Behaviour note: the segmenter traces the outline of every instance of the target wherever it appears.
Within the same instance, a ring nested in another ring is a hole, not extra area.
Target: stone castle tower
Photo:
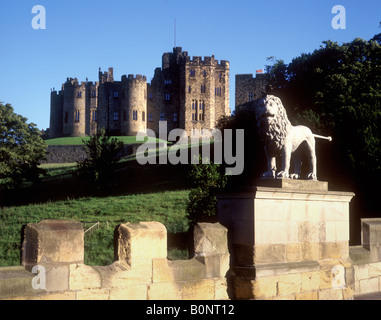
[[[237,74],[235,78],[235,84],[236,88],[235,93],[235,107],[236,111],[246,108],[248,106],[254,101],[262,97],[266,94],[266,88],[268,80],[267,79],[267,74],[257,73],[255,78],[252,74]]]
[[[148,84],[145,76],[139,75],[123,75],[120,81],[114,81],[113,68],[109,68],[108,72],[99,71],[99,82],[83,82],[79,83],[77,79],[68,78],[59,92],[52,90],[51,96],[50,137],[94,135],[98,129],[104,128],[109,135],[129,135],[134,136],[137,132],[151,129],[158,135],[160,121],[166,121],[168,133],[171,129],[179,128],[184,129],[189,135],[196,130],[213,129],[221,116],[230,115],[229,100],[229,62],[223,60],[219,62],[213,56],[204,58],[198,57],[191,58],[177,46],[172,52],[163,54],[162,61],[162,68],[156,68],[152,81]]]

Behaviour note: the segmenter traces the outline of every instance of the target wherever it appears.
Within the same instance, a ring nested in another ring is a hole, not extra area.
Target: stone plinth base
[[[348,262],[349,248],[349,203],[355,194],[329,191],[327,182],[288,180],[261,180],[256,187],[229,194],[218,195],[218,214],[219,222],[228,227],[230,235],[231,263],[233,271],[235,298],[242,299],[349,299],[353,297],[353,278],[352,265]]]

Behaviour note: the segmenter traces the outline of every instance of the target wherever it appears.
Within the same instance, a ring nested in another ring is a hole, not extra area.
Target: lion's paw
[[[292,179],[296,179],[295,180],[300,178],[299,175],[294,173],[295,174],[290,174],[290,178]]]
[[[261,174],[261,177],[264,178],[271,178],[275,179],[276,175],[274,170],[270,170],[268,171],[267,171]]]
[[[284,171],[280,171],[277,175],[277,178],[280,179],[289,179],[290,177],[288,173],[289,172]]]
[[[310,180],[317,181],[317,177],[315,173],[311,173],[307,175],[307,179]]]

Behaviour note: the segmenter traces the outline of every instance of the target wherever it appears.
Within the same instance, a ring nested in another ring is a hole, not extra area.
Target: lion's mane
[[[259,99],[256,105],[256,113],[258,132],[261,139],[268,152],[275,155],[280,153],[285,144],[285,140],[292,128],[292,126],[289,120],[285,109],[280,99],[276,97],[268,94],[265,98]],[[277,106],[277,111],[273,120],[269,125],[262,117],[265,111],[265,107],[271,100],[275,102]]]

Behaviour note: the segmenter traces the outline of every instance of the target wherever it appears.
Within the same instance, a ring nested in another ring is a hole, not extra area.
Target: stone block
[[[375,218],[371,219],[363,219],[361,220],[362,226],[362,244],[366,249],[370,250],[371,247],[380,247],[381,243],[381,219],[379,218]]]
[[[368,273],[370,278],[374,277],[378,277],[381,276],[381,262],[376,262],[378,263],[373,263],[369,264],[369,266]]]
[[[188,281],[198,279],[202,279],[206,277],[206,270],[205,265],[200,262],[195,258],[190,260],[186,260],[170,261],[166,259],[153,259],[152,276],[152,282],[169,282]]]
[[[319,244],[319,251],[320,259],[318,260],[331,259],[347,259],[349,255],[349,245],[347,241],[342,241],[340,242],[323,242]]]
[[[216,278],[225,277],[230,267],[229,262],[230,264],[230,255],[228,254],[222,254],[218,255],[214,255],[200,256],[195,257],[195,259],[201,262],[205,267],[205,276],[209,278]]]
[[[214,299],[217,300],[225,300],[229,299],[228,288],[227,282],[226,279],[217,279],[219,280],[215,280],[215,294]]]
[[[107,289],[83,289],[85,290],[78,291],[76,296],[76,300],[109,300],[110,296],[110,291]]]
[[[257,298],[261,297],[260,296],[261,292],[265,292],[262,294],[266,294],[266,292],[267,291],[258,289],[258,295],[256,298],[254,290],[255,286],[255,281],[253,280],[238,277],[234,277],[234,294],[236,299],[243,299],[247,300]],[[276,283],[275,281],[274,287],[276,293]]]
[[[305,261],[318,261],[319,259],[319,243],[315,242],[305,242],[301,243],[301,259]]]
[[[180,283],[174,282],[168,283],[170,282],[167,282],[163,283],[154,283],[150,284],[148,291],[148,300],[181,300],[182,298],[182,284]]]
[[[266,245],[256,245],[254,250],[255,256],[255,263],[270,263],[285,262],[286,260],[286,245],[284,244],[270,244]]]
[[[69,267],[68,265],[65,265],[61,266],[50,266],[46,271],[46,291],[48,292],[52,292],[65,291],[69,289]]]
[[[214,298],[214,281],[211,279],[204,279],[206,280],[194,281],[189,281],[185,283],[184,284],[182,290],[182,296],[183,300],[213,300]]]
[[[167,232],[165,226],[157,222],[140,222],[142,223],[134,224],[130,223],[122,224],[116,227],[114,235],[115,249],[115,261],[123,261],[130,265],[133,268],[139,268],[143,265],[151,265],[151,260],[155,258],[167,258]]]
[[[195,256],[215,255],[220,254],[228,254],[227,237],[227,229],[218,223],[214,224],[206,223],[197,223],[194,228],[194,246]]]
[[[252,283],[253,297],[256,299],[269,298],[273,297],[277,295],[277,290],[278,278],[276,277],[259,277],[253,282]],[[250,297],[246,297],[245,299],[249,298]]]
[[[305,292],[299,293],[295,295],[295,300],[318,300],[318,292],[316,291],[313,291],[309,292]]]
[[[37,290],[33,289],[32,284],[32,280],[35,275],[29,272],[23,267],[5,267],[0,269],[0,299],[8,299],[12,297],[31,295],[33,295],[46,292],[44,290]]]
[[[144,285],[133,285],[126,288],[113,288],[110,290],[109,297],[110,300],[147,300],[147,285],[142,284]]]
[[[373,278],[364,279],[359,281],[359,288],[360,294],[364,294],[368,293],[377,292],[379,291],[379,281],[377,277]]]
[[[70,287],[70,290],[76,290],[89,289],[100,288],[102,284],[102,280],[99,273],[91,266],[87,266],[83,264],[74,264],[70,266],[70,279],[69,283]]]
[[[318,291],[318,296],[319,300],[343,300],[343,294],[341,289],[324,289],[326,290],[322,290]]]
[[[304,292],[315,291],[319,290],[320,286],[320,272],[318,271],[314,272],[307,272],[302,274],[301,277],[301,285],[302,283],[301,291]]]
[[[40,265],[46,268],[50,264],[62,264],[83,263],[84,259],[84,232],[81,223],[75,221],[55,220],[44,220],[36,224],[29,224],[25,227],[22,248],[22,265],[30,268],[35,265]]]
[[[299,243],[294,243],[290,244],[286,244],[286,261],[289,262],[296,262],[301,260],[301,244]]]
[[[279,276],[278,281],[277,294],[281,296],[284,295],[294,294],[299,293],[301,292],[302,284],[302,277],[300,273],[296,274],[292,274]]]
[[[357,265],[354,265],[354,269],[355,279],[357,281],[370,278],[369,277],[369,265],[367,264],[361,264]]]

